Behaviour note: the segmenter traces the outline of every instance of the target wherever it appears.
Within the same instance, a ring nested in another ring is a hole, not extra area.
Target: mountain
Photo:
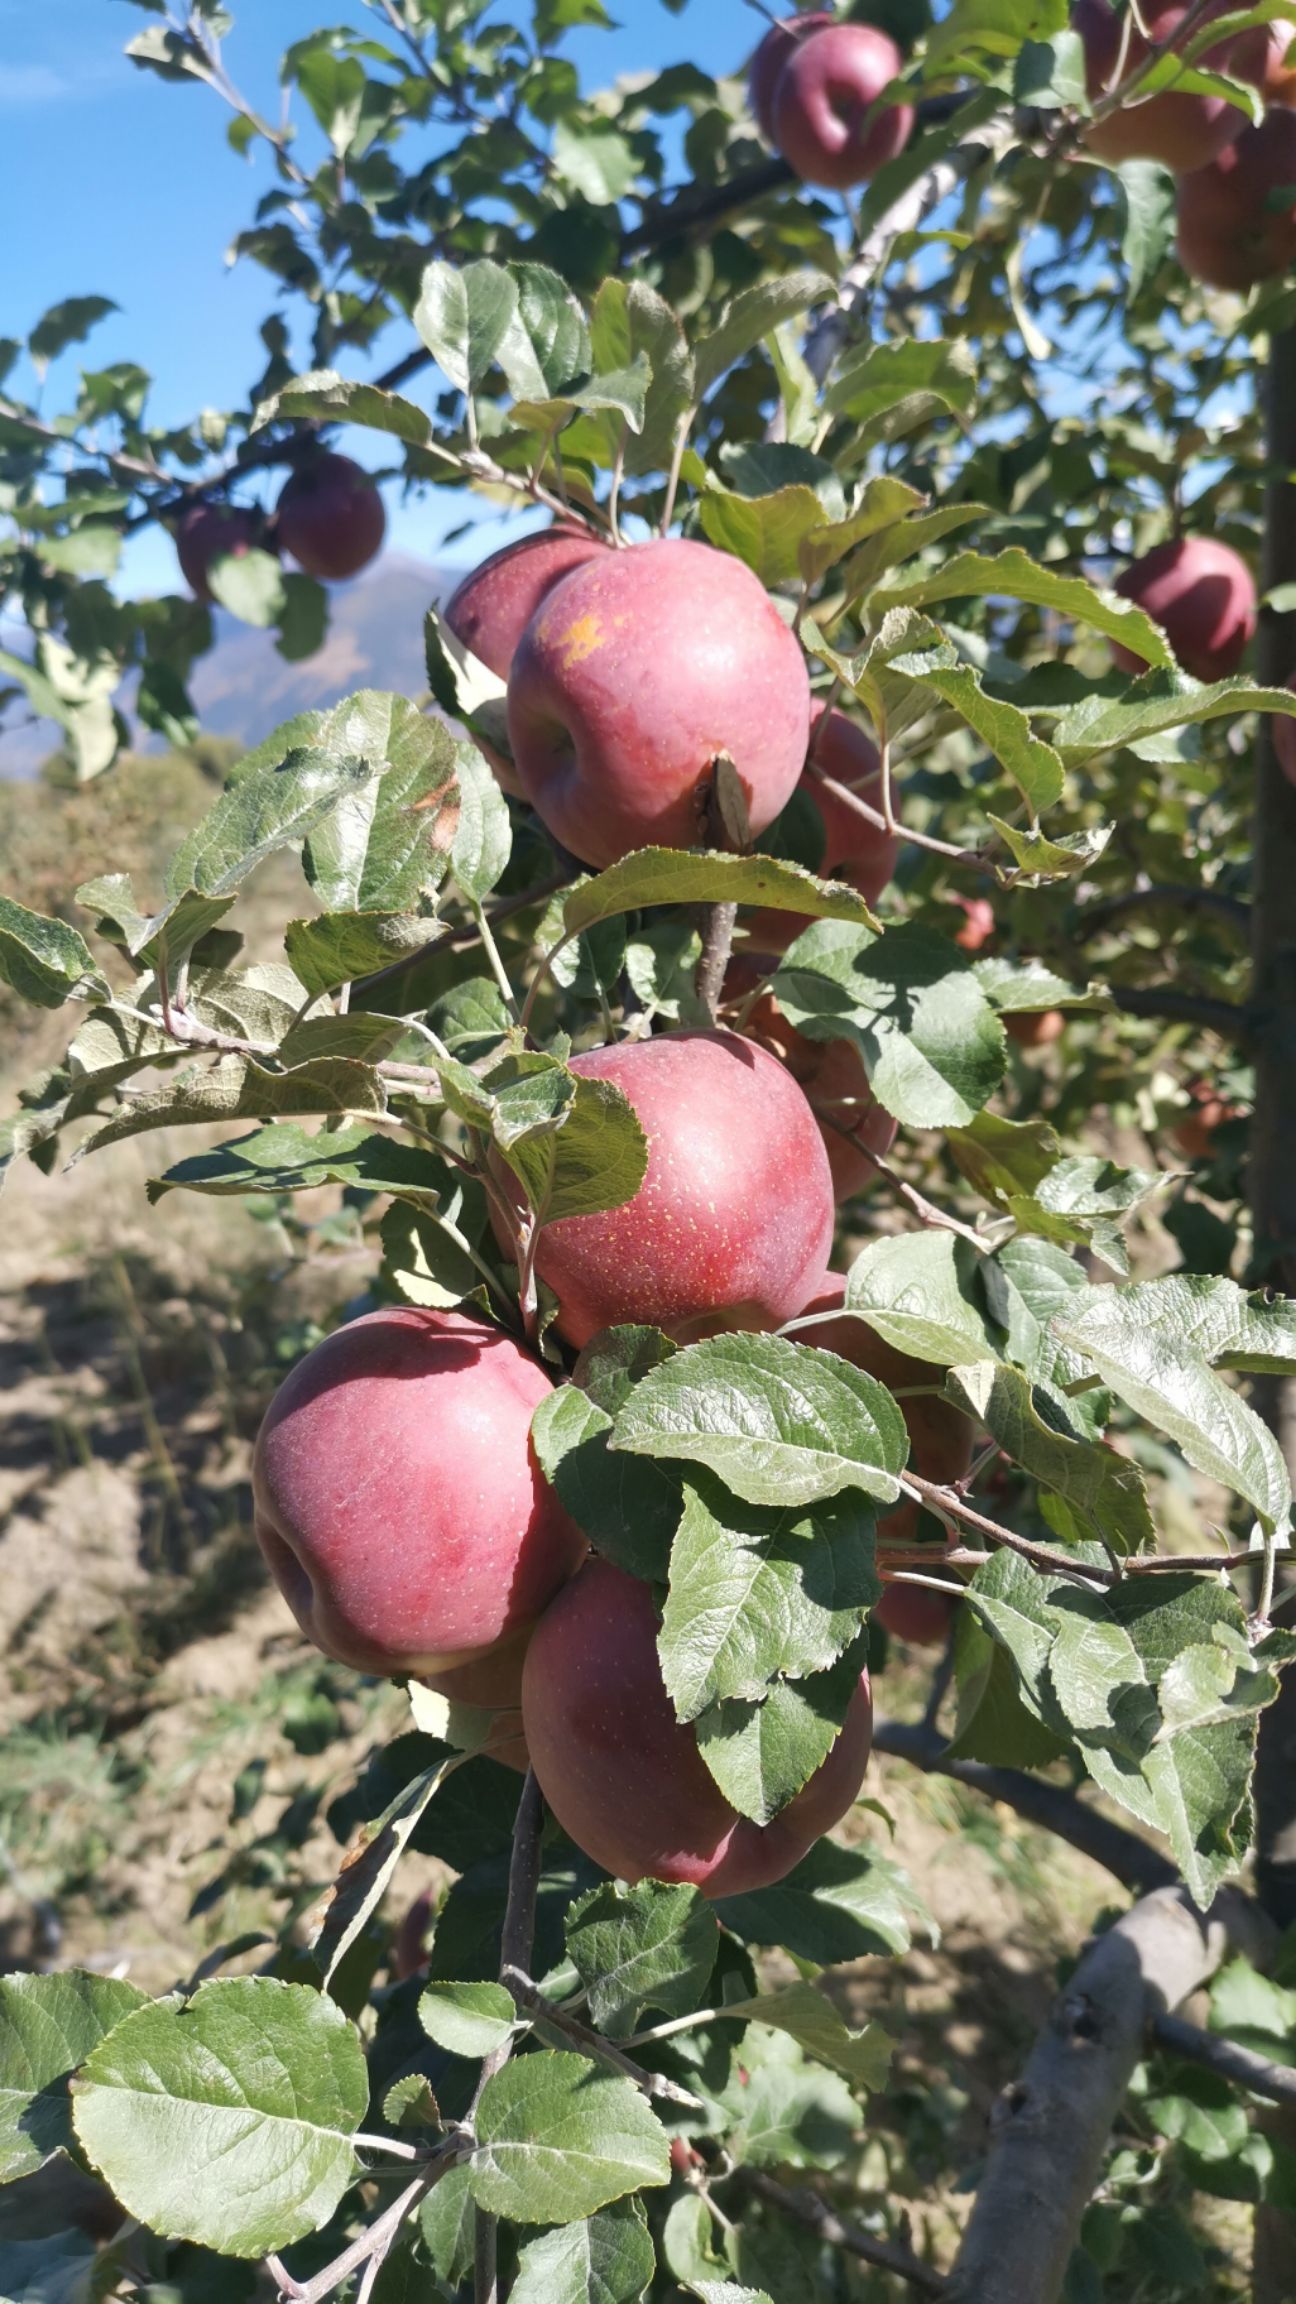
[[[282,721],[303,710],[325,707],[357,689],[371,687],[416,697],[426,690],[423,650],[423,617],[429,604],[447,595],[458,574],[392,552],[351,583],[330,587],[330,625],[323,646],[308,659],[289,663],[278,652],[273,634],[243,625],[223,611],[214,612],[215,646],[195,667],[190,689],[201,725],[206,732],[256,744]],[[6,726],[0,733],[0,776],[18,780],[32,775],[59,740],[58,728],[47,719]],[[155,748],[159,740],[144,737],[140,748]]]

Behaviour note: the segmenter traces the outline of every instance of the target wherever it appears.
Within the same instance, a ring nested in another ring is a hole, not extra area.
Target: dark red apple
[[[1269,111],[1258,126],[1245,126],[1232,144],[1209,165],[1182,176],[1177,189],[1177,248],[1182,266],[1194,279],[1220,289],[1244,292],[1258,283],[1285,273],[1296,263],[1296,209],[1282,197],[1296,191],[1296,111],[1281,107]]]
[[[1016,1044],[1027,1049],[1035,1049],[1054,1044],[1066,1028],[1066,1016],[1060,1008],[1040,1011],[1010,1011],[1003,1014],[1002,1019],[1006,1031]]]
[[[796,1340],[831,1351],[875,1378],[894,1394],[922,1386],[923,1395],[898,1400],[909,1433],[912,1470],[923,1479],[945,1487],[965,1478],[972,1464],[974,1426],[960,1411],[933,1394],[942,1382],[943,1370],[895,1350],[860,1318],[845,1316],[796,1332]],[[915,1536],[919,1505],[908,1498],[878,1518],[878,1533],[890,1541],[908,1541]],[[807,1314],[831,1313],[844,1305],[846,1284],[842,1275],[826,1271],[802,1309]]]
[[[780,1880],[853,1805],[862,1782],[871,1745],[872,1715],[867,1673],[862,1677],[836,1741],[824,1762],[792,1801],[764,1826],[740,1816],[724,1798],[700,1756],[694,1727],[678,1723],[663,1682],[657,1651],[657,1616],[650,1587],[603,1560],[591,1558],[545,1613],[529,1648],[523,1683],[523,1715],[532,1764],[546,1800],[569,1839],[613,1875],[631,1882],[647,1877],[696,1885],[708,1899],[746,1893]]]
[[[558,1298],[560,1331],[578,1349],[608,1325],[655,1325],[682,1342],[727,1329],[774,1329],[795,1314],[832,1241],[834,1213],[830,1170],[815,1118],[796,1082],[767,1051],[727,1031],[696,1030],[609,1045],[572,1059],[577,1074],[610,1082],[629,1099],[648,1138],[646,1179],[630,1202],[601,1213],[563,1218],[542,1229],[535,1269]]]
[[[585,1542],[541,1474],[530,1440],[531,1415],[552,1387],[542,1369],[507,1334],[477,1316],[401,1307],[381,1310],[342,1327],[306,1356],[277,1391],[258,1435],[252,1470],[256,1532],[268,1564],[304,1632],[324,1653],[365,1672],[437,1679],[472,1666],[476,1702],[498,1671],[503,1702],[518,1685],[514,1645],[584,1555]]]
[[[559,524],[507,546],[487,558],[460,583],[441,613],[450,632],[499,678],[507,682],[518,643],[533,615],[558,582],[610,548],[584,528]],[[525,795],[511,760],[499,747],[484,743],[479,733],[475,739],[504,790],[519,799]]]
[[[960,948],[973,953],[982,950],[993,937],[997,926],[994,909],[988,899],[982,898],[969,899],[956,894],[951,900],[963,911],[964,918],[953,939]]]
[[[869,1153],[885,1158],[897,1135],[897,1122],[874,1098],[859,1051],[846,1040],[815,1041],[796,1029],[778,1007],[772,992],[765,992],[744,1016],[740,1030],[774,1054],[801,1088],[819,1123],[837,1202],[856,1197],[877,1183],[878,1171]],[[737,1014],[757,984],[773,973],[779,962],[775,954],[754,954],[745,950],[731,961],[725,980],[725,1002],[732,1004],[731,1022],[738,1028]]]
[[[773,109],[775,93],[784,68],[798,44],[812,31],[833,25],[837,20],[829,11],[812,11],[773,24],[754,53],[749,70],[749,101],[761,133],[767,142],[774,142]]]
[[[914,121],[913,107],[902,103],[873,113],[877,98],[899,77],[904,64],[896,44],[883,32],[863,23],[840,23],[815,31],[795,45],[777,79],[773,100],[772,141],[802,181],[840,190],[866,183],[907,145]]]
[[[872,907],[894,876],[899,848],[897,836],[871,823],[845,799],[828,790],[814,771],[815,767],[874,807],[880,808],[880,761],[876,746],[856,721],[817,698],[812,703],[808,763],[797,788],[811,799],[824,824],[824,846],[816,867],[818,876],[839,880],[856,889]],[[811,922],[811,915],[762,908],[743,918],[749,943],[764,952],[781,954]]]
[[[1136,88],[1127,103],[1084,131],[1089,150],[1113,166],[1129,160],[1155,160],[1176,174],[1204,166],[1230,144],[1246,124],[1246,113],[1225,99],[1170,91],[1141,98]],[[1104,0],[1077,0],[1071,15],[1071,27],[1081,35],[1085,53],[1087,93],[1093,104],[1112,91],[1119,73],[1122,83],[1148,59],[1150,42],[1131,26],[1121,62],[1125,23]],[[1198,59],[1202,67],[1236,77],[1259,78],[1264,66],[1264,41],[1224,41]],[[1158,46],[1170,41],[1193,10],[1186,6],[1170,5],[1143,11],[1147,31]],[[1222,13],[1222,4],[1206,15]],[[1189,34],[1201,27],[1194,21]]]
[[[695,541],[668,539],[600,553],[554,588],[527,626],[514,656],[507,697],[510,741],[519,782],[544,823],[568,851],[600,869],[646,844],[685,847],[715,844],[707,803],[716,760],[727,755],[743,787],[753,833],[762,832],[791,797],[806,757],[810,704],[808,674],[799,644],[755,575],[738,559]]]
[[[254,548],[264,548],[264,523],[259,512],[221,502],[198,502],[181,515],[174,534],[181,571],[196,599],[209,603],[214,599],[208,578],[215,563],[225,557],[240,558]]]
[[[311,458],[290,476],[279,497],[275,515],[279,545],[305,573],[322,580],[341,580],[354,576],[374,558],[382,544],[387,523],[382,498],[370,475],[349,457],[327,451]]]
[[[1231,547],[1206,537],[1192,536],[1170,540],[1133,562],[1114,583],[1116,592],[1135,603],[1162,629],[1180,666],[1198,680],[1211,683],[1226,678],[1238,668],[1255,631],[1257,615],[1256,591],[1248,566]],[[1146,669],[1145,662],[1122,643],[1112,643],[1112,654],[1120,669],[1137,675]]]
[[[873,1611],[873,1616],[893,1637],[910,1646],[944,1648],[958,1602],[952,1597],[925,1586],[892,1582],[887,1584],[881,1600]]]

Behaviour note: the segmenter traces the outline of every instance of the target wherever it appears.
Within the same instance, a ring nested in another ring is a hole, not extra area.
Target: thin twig
[[[1253,1035],[1253,1021],[1246,1007],[1207,996],[1184,992],[1166,986],[1128,987],[1112,985],[1107,988],[1111,999],[1118,1009],[1133,1016],[1199,1025],[1229,1040],[1245,1042]]]
[[[698,998],[713,1025],[716,1021],[725,978],[730,960],[738,909],[737,904],[714,904],[706,907],[701,954],[696,971],[695,986]]]
[[[944,2294],[945,2282],[941,2274],[900,2244],[877,2239],[857,2224],[846,2222],[810,2189],[791,2190],[760,2170],[745,2168],[736,2173],[743,2187],[813,2232],[823,2242],[902,2279],[925,2295],[936,2297]]]
[[[1083,939],[1096,933],[1110,922],[1131,911],[1163,905],[1187,911],[1213,911],[1244,929],[1249,925],[1250,909],[1245,902],[1209,887],[1183,886],[1160,884],[1121,892],[1078,908],[1070,923],[1070,933]]]
[[[648,2097],[655,2097],[696,2113],[706,2111],[703,2102],[670,2079],[636,2064],[623,2049],[548,2000],[525,1972],[516,1967],[503,1970],[500,1978],[512,1995],[520,2011],[562,2033],[580,2053],[611,2068],[627,2078]]]
[[[1154,2021],[1153,2031],[1160,2044],[1186,2059],[1201,2064],[1256,2094],[1277,2102],[1296,2103],[1296,2068],[1274,2062],[1219,2035],[1213,2034],[1173,2014],[1163,2014]]]
[[[501,1937],[500,1980],[506,1983],[513,1970],[526,1974],[531,1963],[540,1868],[544,1802],[533,1770],[527,1770],[514,1828],[506,1906]],[[498,2219],[479,2208],[475,2209],[474,2274],[474,2304],[498,2304]],[[483,2062],[469,2117],[474,2118],[484,2090],[509,2059],[513,2041],[508,2036]]]
[[[969,849],[938,839],[898,822],[888,825],[885,815],[865,800],[849,786],[830,776],[812,759],[807,762],[807,773],[813,781],[821,784],[827,793],[846,804],[877,830],[892,832],[899,839],[973,869],[989,874],[992,870],[988,855],[981,850]]]

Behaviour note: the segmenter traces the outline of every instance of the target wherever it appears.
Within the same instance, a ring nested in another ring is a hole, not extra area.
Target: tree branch
[[[877,2239],[857,2225],[843,2221],[813,2190],[788,2188],[758,2169],[743,2168],[737,2172],[742,2187],[815,2233],[825,2243],[908,2282],[922,2294],[935,2297],[946,2295],[946,2284],[941,2274],[902,2245]]]
[[[1019,1770],[951,1756],[945,1738],[934,1727],[883,1720],[874,1723],[873,1748],[928,1773],[945,1775],[995,1800],[1076,1848],[1131,1890],[1142,1893],[1173,1885],[1178,1877],[1170,1861],[1137,1834],[1087,1805],[1072,1791]]]
[[[1281,2065],[1171,2014],[1158,2016],[1153,2027],[1157,2040],[1165,2047],[1188,2060],[1199,2063],[1254,2093],[1278,2102],[1296,2103],[1296,2068]]]
[[[1004,2091],[993,2112],[987,2166],[945,2294],[951,2304],[1057,2304],[1084,2213],[1098,2180],[1107,2141],[1140,2054],[1148,2024],[1199,1990],[1233,1949],[1264,1959],[1274,1934],[1257,1907],[1233,1888],[1222,1891],[1206,1915],[1196,1910],[1184,1889],[1162,1887],[1142,1899],[1089,1949],[1054,2005],[1019,2079]]]
[[[1203,995],[1181,992],[1170,987],[1127,987],[1114,985],[1107,987],[1114,1005],[1123,1012],[1139,1017],[1200,1025],[1228,1040],[1245,1042],[1252,1036],[1253,1024],[1248,1008]]]
[[[545,1998],[528,1974],[517,1968],[502,1970],[501,1978],[520,2010],[538,2023],[547,2024],[569,2040],[574,2049],[591,2060],[600,2062],[632,2081],[646,2096],[660,2099],[697,2113],[707,2110],[702,2101],[666,2077],[638,2065],[619,2046]]]
[[[1163,905],[1186,911],[1208,911],[1216,913],[1243,929],[1249,925],[1250,909],[1245,902],[1209,887],[1165,885],[1153,885],[1118,893],[1076,909],[1070,924],[1071,933],[1084,939],[1096,933],[1110,922],[1132,911]]]
[[[527,1770],[514,1828],[507,1899],[501,1937],[500,1979],[509,1990],[512,1971],[529,1972],[532,1955],[544,1814],[543,1798],[533,1770]],[[475,2208],[474,2304],[498,2304],[498,2219],[479,2208]],[[506,2040],[483,2061],[470,2117],[474,2117],[484,2089],[509,2059],[512,2041]]]

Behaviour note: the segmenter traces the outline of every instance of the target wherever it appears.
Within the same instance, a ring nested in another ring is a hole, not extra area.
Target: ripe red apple
[[[300,1626],[324,1653],[365,1672],[431,1679],[471,1664],[480,1702],[486,1665],[516,1691],[516,1659],[491,1655],[527,1628],[584,1555],[584,1540],[542,1477],[530,1443],[530,1417],[551,1386],[543,1371],[508,1335],[477,1316],[401,1307],[377,1311],[334,1332],[295,1368],[275,1395],[258,1435],[252,1473],[256,1531],[268,1564]]]
[[[786,1807],[764,1827],[740,1816],[724,1798],[699,1755],[694,1726],[679,1724],[664,1686],[657,1651],[657,1617],[650,1586],[600,1559],[591,1558],[545,1613],[528,1650],[523,1689],[524,1723],[534,1769],[547,1803],[571,1840],[604,1869],[631,1883],[645,1877],[696,1885],[709,1899],[745,1893],[780,1880],[852,1806],[861,1786],[871,1744],[872,1717],[868,1675],[862,1676],[838,1738],[820,1768]]]
[[[209,603],[214,599],[208,581],[214,563],[224,557],[241,557],[254,548],[264,548],[262,515],[244,507],[218,502],[198,502],[185,511],[175,529],[177,555],[183,576],[197,599]]]
[[[818,875],[839,880],[856,889],[872,907],[894,876],[899,846],[897,836],[871,824],[844,799],[829,791],[813,772],[812,764],[876,808],[880,807],[880,762],[876,746],[856,721],[819,698],[812,701],[808,763],[797,788],[809,796],[824,823],[824,846],[816,868]],[[762,908],[744,918],[749,942],[764,952],[781,954],[811,922],[811,915]]]
[[[1254,583],[1246,564],[1232,548],[1207,537],[1193,536],[1167,541],[1131,564],[1115,582],[1115,592],[1139,605],[1164,632],[1179,664],[1195,678],[1207,683],[1224,679],[1237,670],[1256,628],[1257,606]],[[1113,658],[1121,670],[1137,675],[1146,669],[1144,661],[1121,643],[1112,642]]]
[[[1136,89],[1127,104],[1085,130],[1085,139],[1091,151],[1112,165],[1135,159],[1154,160],[1177,174],[1202,167],[1230,144],[1246,123],[1246,114],[1222,98],[1167,92],[1141,99]],[[1149,56],[1149,43],[1136,28],[1131,28],[1121,68],[1121,54],[1125,23],[1104,0],[1076,0],[1070,23],[1084,43],[1087,93],[1095,104],[1121,80],[1127,79]],[[1199,59],[1204,68],[1257,80],[1263,69],[1265,43],[1249,40],[1224,41]],[[1143,11],[1148,33],[1158,46],[1170,40],[1191,12],[1187,6],[1170,5]],[[1221,13],[1226,0],[1206,15]]]
[[[1213,1156],[1215,1132],[1222,1123],[1241,1116],[1242,1107],[1224,1097],[1206,1080],[1198,1079],[1187,1084],[1193,1107],[1172,1131],[1172,1140],[1185,1156],[1203,1162]]]
[[[1271,196],[1296,191],[1296,111],[1280,107],[1269,111],[1259,126],[1245,126],[1234,142],[1211,163],[1181,177],[1177,192],[1177,246],[1181,263],[1190,276],[1213,287],[1241,292],[1296,265],[1296,207],[1269,204]]]
[[[1067,1018],[1060,1008],[1040,1011],[1017,1011],[1004,1013],[1002,1020],[1008,1035],[1019,1045],[1029,1050],[1052,1045],[1065,1030]]]
[[[384,539],[386,519],[382,498],[370,475],[349,457],[327,451],[313,458],[290,476],[279,496],[276,513],[278,542],[306,574],[326,581],[353,577],[375,557]]]
[[[802,181],[841,190],[865,183],[906,147],[914,120],[913,107],[898,104],[868,118],[879,95],[900,76],[903,61],[896,45],[885,33],[862,23],[841,23],[817,30],[794,46],[777,79],[773,98],[772,141]]]
[[[881,1600],[873,1611],[873,1617],[895,1638],[910,1646],[944,1648],[957,1602],[953,1597],[923,1586],[893,1582],[887,1584]]]
[[[1271,733],[1274,752],[1279,764],[1289,781],[1296,785],[1296,719],[1275,714],[1271,721]],[[1286,683],[1291,692],[1296,693],[1296,674]]]
[[[996,918],[993,907],[987,898],[970,899],[955,894],[951,900],[963,910],[964,919],[953,939],[960,948],[973,953],[980,951],[993,937],[996,927]]]
[[[911,1469],[920,1477],[939,1485],[951,1485],[967,1476],[973,1457],[973,1425],[959,1410],[931,1394],[899,1400],[910,1439]],[[831,1351],[877,1379],[894,1393],[914,1387],[939,1387],[943,1371],[893,1349],[861,1319],[847,1316],[796,1332],[798,1341]],[[919,1506],[914,1500],[904,1500],[878,1519],[878,1534],[892,1541],[908,1541],[915,1535]],[[829,1313],[844,1306],[846,1283],[842,1275],[825,1271],[802,1309],[806,1313]]]
[[[632,1201],[601,1213],[560,1219],[541,1231],[535,1269],[559,1299],[559,1330],[578,1349],[604,1328],[618,1323],[656,1325],[682,1342],[727,1329],[773,1329],[795,1315],[828,1251],[835,1228],[831,1176],[815,1117],[795,1081],[767,1051],[729,1032],[696,1030],[616,1043],[573,1058],[572,1069],[581,1076],[609,1081],[629,1099],[648,1138],[648,1166],[644,1182]]]
[[[769,991],[758,999],[743,1020],[741,1031],[770,1051],[797,1082],[816,1116],[827,1155],[835,1199],[840,1202],[866,1192],[877,1182],[878,1172],[868,1153],[886,1157],[897,1135],[897,1121],[874,1099],[859,1051],[846,1040],[813,1041],[789,1023]],[[777,965],[777,955],[743,952],[732,959],[725,980],[725,998],[737,1008]]]
[[[518,644],[509,681],[508,714],[511,747],[521,786],[547,827],[570,852],[600,869],[645,844],[690,847],[713,843],[706,802],[715,760],[727,754],[745,791],[753,834],[763,831],[787,802],[804,765],[809,729],[809,679],[799,644],[752,571],[734,557],[695,541],[668,539],[603,553],[565,579],[541,605]]]
[[[524,629],[558,582],[579,567],[606,553],[609,547],[584,528],[556,524],[546,530],[510,544],[488,557],[464,578],[445,605],[441,616],[452,633],[499,678],[507,681]]]
[[[772,25],[754,53],[749,70],[749,101],[761,133],[767,142],[774,142],[773,107],[776,90],[786,64],[798,44],[811,31],[833,25],[837,20],[830,12],[819,10],[792,17]]]

